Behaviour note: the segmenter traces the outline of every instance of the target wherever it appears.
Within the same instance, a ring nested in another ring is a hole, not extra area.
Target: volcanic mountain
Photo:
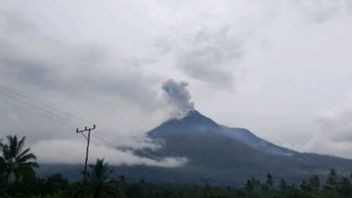
[[[221,125],[206,117],[197,111],[193,110],[188,112],[185,117],[178,119],[170,119],[154,129],[148,132],[147,136],[161,145],[161,149],[157,151],[145,150],[135,152],[139,155],[145,156],[156,159],[164,157],[186,157],[189,161],[182,167],[167,170],[163,173],[168,175],[168,181],[172,181],[195,182],[201,178],[206,178],[214,183],[220,184],[243,183],[245,179],[252,177],[262,178],[269,173],[277,177],[284,178],[294,181],[298,181],[314,174],[321,175],[326,175],[331,168],[345,174],[350,174],[352,169],[352,160],[345,159],[331,156],[297,152],[293,150],[278,146],[258,137],[248,130],[243,128],[232,128]],[[152,170],[149,175],[153,175]]]
[[[153,182],[181,184],[194,184],[208,182],[212,184],[229,185],[243,185],[246,180],[254,177],[259,179],[264,178],[269,172],[277,179],[282,178],[292,182],[299,182],[303,179],[310,177],[314,174],[321,176],[327,175],[330,169],[334,169],[342,174],[349,175],[352,169],[352,160],[345,159],[331,156],[297,152],[293,150],[278,146],[258,137],[248,130],[243,128],[233,128],[221,125],[206,117],[197,111],[188,111],[187,115],[179,119],[171,119],[166,121],[157,127],[147,132],[148,138],[160,145],[160,149],[154,150],[150,149],[134,150],[134,154],[143,157],[151,158],[157,160],[167,157],[186,158],[187,162],[183,166],[171,168],[154,167],[141,165],[135,166],[118,166],[114,167],[116,176],[123,174],[130,180],[137,180],[143,177],[148,181]],[[67,178],[74,172],[78,173],[79,171],[68,168],[48,166],[48,170],[60,169]],[[74,168],[82,168],[80,166]]]

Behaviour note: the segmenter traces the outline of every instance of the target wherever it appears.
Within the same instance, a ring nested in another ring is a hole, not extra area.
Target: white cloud
[[[352,95],[347,93],[344,101],[334,107],[324,111],[315,121],[316,127],[314,135],[312,138],[311,137],[305,146],[304,144],[304,149],[314,152],[323,153],[334,155],[343,156],[343,157],[352,158],[351,150],[352,148],[352,122],[351,124],[352,116]]]
[[[79,164],[83,163],[85,156],[85,141],[69,140],[50,140],[48,141],[41,141],[33,145],[32,146],[32,150],[38,157],[38,161],[41,163],[58,163]],[[98,159],[106,159],[106,161],[113,165],[143,165],[165,167],[178,167],[184,165],[188,160],[184,158],[164,158],[157,160],[136,156],[132,152],[128,151],[121,151],[114,148],[107,147],[103,145],[91,144],[90,147],[89,159],[89,163],[94,163]]]

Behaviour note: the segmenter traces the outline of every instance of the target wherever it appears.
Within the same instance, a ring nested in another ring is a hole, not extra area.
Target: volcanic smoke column
[[[172,114],[173,117],[181,118],[185,116],[190,111],[194,110],[194,104],[195,103],[191,102],[191,97],[189,92],[186,88],[188,85],[188,83],[183,81],[179,82],[177,82],[173,79],[169,79],[162,84],[162,88],[165,92],[166,94],[168,104],[169,104],[174,107]]]

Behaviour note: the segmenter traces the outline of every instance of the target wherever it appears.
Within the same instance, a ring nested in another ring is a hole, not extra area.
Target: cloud
[[[50,140],[48,141],[41,141],[33,145],[32,146],[32,150],[38,157],[38,161],[41,163],[56,163],[79,164],[83,163],[85,152],[85,141],[69,140]],[[147,158],[134,155],[132,151],[124,151],[118,150],[114,148],[107,147],[103,145],[91,144],[90,148],[89,159],[89,163],[94,163],[97,158],[101,159],[103,158],[111,164],[114,165],[142,165],[164,167],[178,167],[183,165],[187,162],[187,158],[168,158],[168,157],[157,160]]]
[[[97,3],[84,1],[67,7],[67,0],[57,2],[41,1],[24,5],[18,1],[9,1],[0,5],[0,84],[20,94],[11,94],[0,88],[0,116],[1,134],[16,133],[27,136],[30,143],[53,139],[77,139],[82,137],[74,135],[74,128],[96,123],[98,128],[95,141],[102,141],[110,146],[114,144],[138,146],[132,135],[143,139],[143,132],[164,120],[167,114],[159,99],[161,93],[160,85],[165,78],[183,79],[192,84],[192,94],[198,109],[226,124],[251,128],[257,134],[281,144],[299,145],[306,151],[319,151],[319,142],[326,142],[326,153],[337,153],[341,147],[342,153],[347,153],[348,136],[346,132],[349,126],[340,122],[339,116],[349,118],[349,113],[335,113],[332,118],[322,118],[316,122],[317,130],[310,130],[307,123],[314,119],[318,111],[336,102],[351,82],[344,78],[350,74],[351,29],[349,25],[351,20],[352,3],[348,0],[331,1],[321,0],[254,1],[202,0],[179,2],[152,0],[137,2],[106,1]],[[152,43],[160,37],[164,38],[157,43],[159,50],[156,54]],[[305,149],[302,144],[311,136],[316,136]],[[94,13],[98,4],[105,11],[98,15]],[[329,130],[318,129],[331,127],[334,135],[330,136]],[[236,93],[231,90],[235,85]],[[50,109],[44,112],[40,108]]]
[[[203,31],[199,32],[186,43],[189,43],[176,54],[176,66],[189,76],[198,80],[206,82],[210,84],[217,85],[220,87],[232,87],[234,75],[235,62],[243,56],[244,52],[242,41],[234,35],[231,35],[228,28],[224,28],[219,31],[214,33]]]
[[[161,3],[153,6],[158,10],[154,15],[162,21],[166,19],[171,22],[167,23],[167,27],[171,29],[166,35],[159,40],[156,45],[163,53],[171,54],[173,63],[178,70],[188,77],[203,83],[214,88],[231,90],[240,80],[242,84],[243,70],[248,69],[243,67],[242,63],[251,58],[255,59],[257,57],[249,57],[252,52],[258,50],[258,53],[276,45],[275,41],[282,38],[287,40],[298,30],[328,22],[340,16],[351,14],[352,7],[350,1],[346,0],[336,1],[311,0],[303,1],[289,0],[278,3],[275,1],[255,2],[251,1],[243,2],[222,1],[215,3],[211,1],[193,1],[186,4]],[[262,67],[266,66],[264,62]]]
[[[237,73],[236,68],[237,64],[244,55],[245,51],[243,44],[244,41],[242,37],[233,32],[230,27],[224,26],[218,30],[201,29],[191,34],[181,35],[181,39],[179,39],[175,42],[168,41],[168,39],[162,39],[157,45],[162,52],[167,54],[172,53],[175,61],[174,64],[182,73],[191,78],[217,88],[224,89],[232,88]]]
[[[306,20],[311,21],[317,23],[323,23],[328,21],[339,15],[350,14],[352,10],[352,5],[351,1],[347,0],[335,1],[325,1],[321,0],[315,1],[304,1],[300,0],[302,1],[291,1],[291,5],[293,5],[302,12]]]
[[[352,158],[351,150],[352,148],[352,122],[351,124],[352,116],[352,102],[351,104],[352,94],[346,96],[345,101],[338,105],[323,112],[315,121],[315,131],[313,137],[308,141],[304,147],[307,150],[314,152],[322,153],[341,156],[348,158]]]
[[[13,20],[6,20],[2,27],[2,31],[10,33],[3,35],[0,39],[1,46],[0,49],[0,76],[11,84],[19,84],[38,89],[41,91],[55,91],[67,94],[83,95],[108,94],[115,95],[138,104],[144,101],[150,104],[155,103],[154,94],[147,84],[155,83],[155,78],[143,74],[140,70],[136,69],[135,63],[143,64],[143,60],[128,58],[122,54],[91,43],[85,43],[73,45],[56,41],[42,36],[29,25],[24,22],[13,22]],[[0,13],[6,18],[13,16],[5,13]],[[143,100],[140,100],[140,95],[144,95]],[[18,27],[20,24],[24,24],[22,28]],[[17,28],[23,32],[16,32]],[[18,17],[15,21],[21,21]]]
[[[153,90],[153,85],[159,85],[158,77],[144,73],[141,67],[151,62],[142,58],[127,56],[120,52],[94,43],[79,42],[74,44],[59,41],[43,36],[38,30],[34,24],[24,20],[21,16],[14,13],[0,12],[0,16],[6,19],[0,21],[1,25],[0,48],[0,97],[1,107],[0,122],[3,128],[0,134],[16,133],[20,136],[27,136],[28,143],[37,156],[40,163],[68,163],[73,164],[82,163],[85,142],[81,142],[81,137],[74,132],[76,127],[82,127],[93,123],[97,125],[97,129],[92,136],[90,162],[94,162],[96,158],[104,158],[114,165],[142,165],[166,167],[180,167],[188,161],[184,158],[170,158],[166,157],[158,160],[137,156],[130,150],[120,150],[116,148],[125,146],[132,149],[138,149],[147,148],[158,149],[158,145],[148,141],[144,136],[144,131],[158,123],[160,118],[164,118],[163,111],[159,106],[158,91]],[[151,119],[140,122],[147,115]],[[153,122],[153,111],[155,117]]]
[[[0,11],[0,82],[1,122],[2,128],[0,135],[6,135],[10,133],[27,136],[30,143],[35,143],[39,141],[53,139],[79,139],[74,132],[75,128],[90,124],[97,124],[99,131],[99,139],[106,142],[105,137],[118,143],[128,143],[136,145],[131,138],[135,136],[143,138],[145,130],[155,125],[164,119],[163,111],[159,106],[158,90],[154,90],[153,86],[160,86],[159,77],[153,74],[149,75],[141,68],[146,64],[150,64],[150,60],[143,59],[138,56],[128,56],[107,46],[92,42],[79,41],[72,43],[56,40],[44,35],[37,26],[15,12]],[[136,125],[136,123],[148,114],[150,119]],[[121,138],[124,142],[119,141]]]
[[[166,94],[167,100],[167,101],[170,105],[174,107],[174,111],[173,112],[174,116],[179,117],[180,117],[184,116],[187,112],[192,110],[194,109],[194,105],[191,101],[191,97],[189,92],[186,88],[188,85],[188,83],[183,81],[179,82],[177,82],[173,79],[169,79],[162,84],[162,88]]]

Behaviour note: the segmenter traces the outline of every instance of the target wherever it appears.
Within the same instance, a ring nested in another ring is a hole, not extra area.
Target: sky
[[[54,163],[82,163],[85,150],[85,138],[75,133],[75,129],[96,124],[98,128],[92,132],[91,158],[104,157],[113,164],[141,164],[170,167],[182,165],[188,159],[178,158],[167,158],[157,161],[136,156],[131,151],[115,150],[115,146],[158,149],[156,145],[145,139],[145,132],[171,117],[183,115],[181,109],[196,109],[219,123],[233,127],[244,127],[261,137],[276,144],[303,152],[311,152],[352,158],[352,67],[351,63],[352,39],[352,1],[346,0],[237,0],[139,0],[135,1],[119,0],[34,1],[0,0],[0,138],[13,133],[27,137],[27,144],[37,156],[39,162]]]

